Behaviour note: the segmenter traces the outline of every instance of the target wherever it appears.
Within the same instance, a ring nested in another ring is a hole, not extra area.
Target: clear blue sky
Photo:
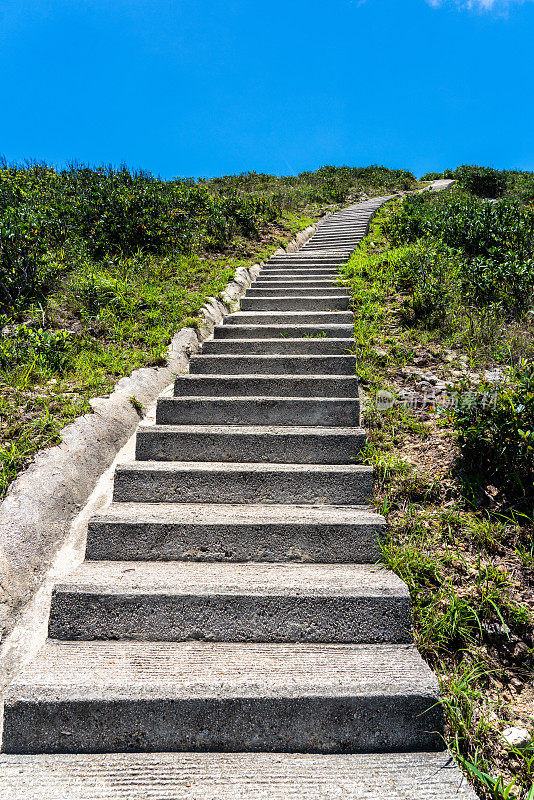
[[[145,168],[163,176],[208,176],[252,170],[289,175],[327,163],[358,165],[380,163],[421,173],[467,162],[534,170],[534,0],[504,0],[271,0],[267,3],[256,0],[0,0],[0,151],[10,162],[33,158],[60,165],[70,160]]]

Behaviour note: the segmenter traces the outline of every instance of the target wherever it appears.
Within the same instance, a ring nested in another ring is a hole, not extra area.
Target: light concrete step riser
[[[121,640],[139,641],[276,642],[382,644],[402,644],[411,642],[411,614],[409,597],[321,597],[231,594],[196,595],[194,584],[190,592],[179,595],[160,593],[111,594],[95,591],[91,592],[77,591],[75,586],[58,588],[53,594],[49,625],[49,637],[61,640]]]
[[[350,305],[350,300],[349,296],[315,297],[303,297],[288,296],[284,297],[264,298],[266,297],[244,297],[241,301],[240,306],[242,311],[294,311],[299,310],[322,311],[347,310]]]
[[[258,466],[252,464],[236,465],[211,463],[201,470],[202,464],[147,462],[138,462],[132,465],[118,466],[115,475],[113,500],[117,502],[166,503],[254,503],[311,504],[358,505],[370,503],[373,492],[372,468],[355,466],[332,466],[271,464]]]
[[[289,311],[276,313],[277,312],[260,312],[255,313],[251,312],[237,312],[227,316],[224,320],[224,325],[228,326],[233,325],[290,325],[308,324],[312,325],[339,324],[353,325],[354,319],[352,312],[348,311],[320,312],[315,311],[307,312],[306,311],[294,312]]]
[[[326,399],[317,398],[261,397],[167,397],[159,398],[156,411],[156,424],[161,426],[170,425],[252,425],[357,427],[359,423],[359,400],[338,398]]]
[[[238,356],[212,356],[207,355],[190,358],[190,374],[203,374],[242,375],[247,374],[270,375],[355,375],[356,367],[356,359],[353,355],[325,356]]]
[[[231,426],[221,431],[215,426],[205,425],[206,430],[182,430],[182,426],[166,426],[143,427],[138,431],[136,442],[136,459],[142,461],[206,461],[243,463],[248,462],[340,464],[354,463],[365,442],[365,435],[362,429],[333,429],[330,434],[326,428],[320,428],[320,433],[313,433],[314,427],[307,430],[280,427],[262,430],[258,427],[249,429],[239,428],[232,432]]]
[[[207,355],[270,355],[286,354],[305,355],[337,355],[350,354],[354,349],[354,338],[332,339],[311,336],[294,339],[279,337],[275,339],[216,339],[203,343],[202,352]]]
[[[318,377],[276,375],[260,377],[253,375],[240,376],[214,375],[190,375],[177,377],[174,387],[174,396],[235,397],[243,396],[264,397],[348,398],[358,399],[358,383],[355,377],[339,376]]]
[[[315,339],[320,338],[338,338],[347,339],[353,336],[353,325],[286,325],[273,326],[265,325],[236,325],[228,326],[223,324],[216,327],[213,334],[215,339],[227,339],[296,338],[310,337]]]
[[[146,505],[136,503],[113,505],[105,512],[89,520],[86,559],[103,561],[108,560],[214,562],[233,562],[376,563],[380,555],[378,540],[384,536],[385,522],[382,517],[352,507],[232,506],[218,506]]]
[[[273,298],[271,299],[285,298],[290,294],[295,298],[347,297],[348,293],[347,288],[334,285],[330,287],[308,288],[298,288],[292,289],[290,293],[287,288],[270,288],[264,285],[262,285],[257,288],[251,288],[247,290],[246,297],[249,298]]]
[[[0,797],[10,800],[88,800],[87,787],[91,787],[90,800],[134,800],[131,777],[135,774],[135,800],[268,800],[285,800],[301,798],[308,800],[378,800],[420,800],[422,786],[425,793],[424,800],[476,800],[475,795],[447,752],[443,753],[391,753],[376,755],[323,755],[251,753],[179,753],[82,755],[74,759],[69,755],[41,756],[0,756]]]

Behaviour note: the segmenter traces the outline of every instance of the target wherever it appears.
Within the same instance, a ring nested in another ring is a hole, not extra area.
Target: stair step
[[[246,291],[246,298],[286,298],[290,295],[296,298],[313,298],[317,297],[321,298],[325,297],[332,298],[344,297],[348,296],[347,289],[343,287],[332,286],[328,288],[324,287],[314,288],[307,287],[303,288],[295,288],[290,291],[283,287],[277,288],[269,288],[264,285],[260,285],[257,289],[254,283],[252,287]]]
[[[275,464],[253,463],[187,462],[133,462],[116,467],[113,498],[115,502],[234,503],[266,503],[355,505],[369,503],[372,497],[372,467],[356,465]]]
[[[319,338],[348,339],[353,335],[353,325],[338,325],[334,324],[322,325],[315,324],[309,325],[234,325],[230,326],[222,324],[215,327],[214,334],[215,339],[240,339],[284,338],[297,338],[310,337],[315,341]],[[355,343],[352,339],[352,348]]]
[[[288,295],[282,297],[254,296],[249,297],[245,296],[240,302],[240,306],[243,311],[256,311],[260,310],[269,311],[280,311],[287,310],[291,311],[302,310],[321,310],[325,311],[342,310],[348,309],[350,305],[350,297],[346,294],[341,296],[333,295],[302,296]]]
[[[226,375],[234,374],[283,375],[307,374],[312,375],[354,375],[356,370],[356,360],[354,355],[198,355],[191,357],[189,368],[191,374],[213,374],[220,373]]]
[[[269,264],[268,266],[262,268],[259,277],[264,278],[278,279],[295,278],[299,279],[304,278],[316,278],[320,280],[328,279],[332,279],[339,275],[340,271],[340,266],[330,267],[309,266],[295,267],[291,266],[285,267],[281,267]]]
[[[166,800],[297,800],[338,800],[342,797],[352,800],[421,800],[421,787],[424,787],[424,800],[477,800],[475,795],[448,753],[335,754],[331,755],[271,753],[154,753],[81,754],[75,758],[68,754],[42,755],[6,755],[0,757],[0,795],[8,800]]]
[[[364,429],[343,427],[266,427],[249,425],[245,427],[229,424],[217,426],[204,423],[197,425],[160,425],[139,427],[136,440],[136,459],[159,461],[206,461],[296,463],[341,464],[354,463],[366,440]]]
[[[314,290],[323,290],[338,289],[340,288],[338,280],[334,276],[330,279],[315,279],[311,277],[305,278],[288,278],[284,279],[278,278],[259,278],[253,283],[253,287],[247,291],[264,289],[275,290],[285,290],[286,295],[288,289],[291,289],[291,293],[294,294],[294,290],[303,290],[307,289]],[[348,291],[344,288],[343,291]]]
[[[322,354],[335,355],[350,354],[354,349],[354,338],[299,337],[295,338],[278,337],[273,339],[266,338],[254,339],[216,339],[203,342],[202,352],[207,355],[213,354],[228,355],[262,355],[307,354],[317,356]]]
[[[376,566],[344,564],[246,563],[242,564],[165,562],[87,561],[53,589],[49,626],[49,637],[63,640],[101,640],[250,642],[381,643],[403,644],[412,642],[410,597],[406,584],[390,571]]]
[[[378,541],[384,535],[385,519],[368,509],[357,506],[239,505],[165,504],[117,503],[91,518],[88,527],[86,558],[93,560],[164,560],[238,562],[242,561],[340,563],[348,562],[375,563],[380,554]]]
[[[353,314],[349,311],[319,312],[310,311],[280,312],[271,312],[259,311],[254,313],[246,312],[236,312],[226,317],[224,321],[224,325],[233,325],[250,324],[257,325],[262,324],[271,325],[300,324],[311,324],[315,325],[330,324],[353,324],[354,320]]]
[[[411,645],[252,644],[148,642],[65,642],[49,640],[39,655],[12,683],[5,698],[3,750],[8,753],[158,752],[187,750],[316,752],[320,753],[436,750],[442,747],[443,719],[436,678]]]
[[[247,396],[266,397],[271,396],[299,398],[345,398],[358,399],[358,385],[357,378],[352,376],[263,375],[250,375],[183,375],[176,378],[174,386],[174,396],[242,397]]]
[[[160,397],[157,402],[156,421],[157,426],[176,425],[209,425],[296,426],[359,427],[359,402],[357,398],[308,398],[276,397],[225,397],[221,396],[209,397],[178,397]]]

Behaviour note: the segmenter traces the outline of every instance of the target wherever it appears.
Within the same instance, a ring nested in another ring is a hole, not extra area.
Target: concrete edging
[[[239,301],[261,270],[260,263],[248,268],[238,268],[233,279],[225,288],[218,299],[213,297],[200,311],[206,322],[198,329],[182,328],[175,334],[169,347],[166,367],[142,368],[119,380],[109,397],[93,398],[90,403],[94,412],[79,417],[61,431],[62,442],[58,445],[38,452],[30,466],[14,481],[0,507],[0,642],[13,628],[19,615],[42,585],[57,553],[67,539],[73,522],[86,503],[100,477],[112,463],[117,454],[133,434],[143,416],[136,409],[149,407],[180,372],[187,372],[190,356],[199,351],[202,342],[210,336],[226,314],[236,310]],[[316,230],[319,222],[298,233],[283,252],[295,252],[306,243]]]

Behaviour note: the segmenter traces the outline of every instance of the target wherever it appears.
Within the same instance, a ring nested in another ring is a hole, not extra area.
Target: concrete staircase
[[[190,375],[177,377],[173,396],[160,397],[155,425],[140,425],[135,462],[117,467],[112,506],[89,522],[86,561],[53,591],[47,646],[10,687],[4,714],[3,755],[0,761],[0,796],[9,800],[216,799],[243,797],[252,800],[374,798],[450,800],[474,797],[442,747],[443,720],[436,680],[412,644],[410,601],[405,583],[377,564],[384,520],[371,510],[372,469],[357,462],[365,437],[361,428],[349,296],[336,280],[337,269],[366,233],[370,217],[386,198],[356,205],[330,217],[300,252],[272,257],[242,302],[240,312],[231,315],[191,361]]]

